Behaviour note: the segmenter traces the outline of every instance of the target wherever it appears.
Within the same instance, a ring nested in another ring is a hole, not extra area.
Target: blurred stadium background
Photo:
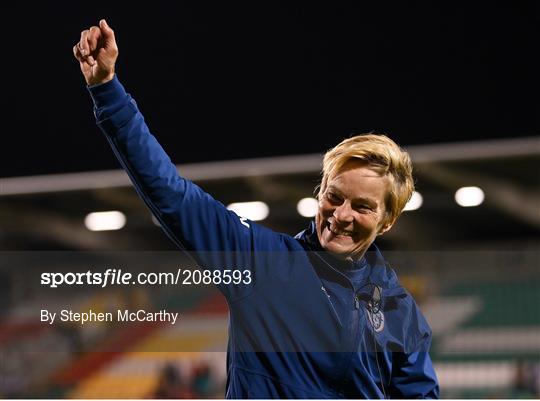
[[[533,174],[540,164],[540,138],[532,138],[410,146],[417,174],[417,191],[423,201],[404,213],[395,229],[378,241],[403,282],[421,304],[434,332],[433,356],[445,398],[537,397],[540,378],[540,330],[539,175]],[[64,296],[66,306],[103,311],[119,305],[162,305],[182,311],[181,325],[120,325],[102,324],[70,327],[42,324],[29,314],[33,304],[43,304],[43,298],[30,289],[29,277],[39,277],[30,270],[22,270],[3,263],[0,336],[2,355],[0,390],[6,396],[97,398],[194,397],[224,397],[227,308],[219,293],[162,286],[127,291],[106,290],[80,300],[80,290]],[[1,241],[5,250],[165,251],[172,249],[120,169],[108,171],[2,179],[0,214],[3,220]],[[309,200],[299,214],[299,200],[311,198],[319,176],[320,154],[233,161],[178,166],[179,170],[227,205],[240,202],[265,202],[269,211],[260,223],[284,232],[297,233],[309,220]],[[125,222],[108,231],[94,231],[86,216],[99,211],[118,211],[125,217]],[[456,197],[458,189],[475,187],[468,200]]]
[[[227,309],[218,293],[156,287],[125,292],[105,291],[95,294],[65,293],[65,303],[77,308],[107,311],[120,305],[165,306],[182,312],[182,326],[132,325],[53,326],[37,322],[32,312],[45,302],[30,279],[40,272],[8,264],[12,254],[45,255],[49,252],[164,251],[174,250],[135,193],[94,124],[90,102],[71,52],[81,30],[105,17],[116,32],[120,48],[118,75],[137,101],[152,129],[183,173],[225,204],[256,201],[262,224],[290,234],[302,230],[308,222],[314,187],[318,184],[322,152],[353,133],[383,130],[412,153],[419,192],[394,229],[377,241],[404,283],[420,303],[434,331],[433,355],[444,398],[540,398],[540,145],[538,117],[538,2],[388,3],[360,2],[317,5],[299,2],[171,2],[158,0],[140,7],[116,2],[73,3],[65,1],[5,4],[0,29],[7,68],[2,85],[3,136],[0,150],[0,396],[63,398],[223,398]],[[115,221],[105,220],[109,230],[97,231],[95,212],[116,211]]]

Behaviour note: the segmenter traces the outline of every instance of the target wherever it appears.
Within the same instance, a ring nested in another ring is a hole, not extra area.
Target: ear
[[[394,223],[393,221],[391,222],[387,222],[382,225],[379,230],[377,234],[378,236],[382,235],[391,229]]]

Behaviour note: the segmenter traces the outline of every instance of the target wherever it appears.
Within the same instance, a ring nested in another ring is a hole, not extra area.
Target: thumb
[[[108,40],[109,39],[115,40],[114,39],[114,32],[107,23],[105,19],[101,19],[99,23],[100,29],[103,35],[104,39]]]

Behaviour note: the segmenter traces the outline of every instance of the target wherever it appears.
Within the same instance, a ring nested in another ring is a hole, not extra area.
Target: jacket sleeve
[[[425,318],[417,305],[411,297],[411,312],[407,319],[409,325],[408,332],[408,338],[410,345],[402,352],[397,352],[393,354],[392,375],[392,379],[390,385],[390,397],[404,399],[439,399],[439,387],[438,380],[431,359],[429,352],[432,339],[432,332]]]
[[[403,399],[439,399],[439,386],[429,353],[429,348],[431,341],[431,336],[425,340],[421,350],[410,353],[395,353],[394,356],[392,379],[390,385],[390,398]]]
[[[247,254],[253,247],[253,224],[239,217],[192,182],[179,176],[176,167],[155,138],[150,132],[136,104],[115,76],[113,80],[103,84],[88,87],[94,103],[94,111],[98,126],[104,133],[118,159],[130,178],[137,192],[160,223],[163,230],[180,249],[188,251],[197,251],[197,255],[206,255],[208,260],[202,262],[212,264],[204,268],[218,269],[228,263],[228,269],[244,268],[249,258]],[[224,252],[229,254],[228,260],[218,260],[217,253],[224,257]]]

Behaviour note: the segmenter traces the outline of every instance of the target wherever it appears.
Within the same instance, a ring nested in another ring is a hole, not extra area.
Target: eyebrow
[[[362,203],[367,204],[372,207],[374,207],[378,206],[377,202],[370,198],[366,198],[363,197],[359,198],[355,198],[351,200],[351,202],[356,204],[358,203]],[[327,190],[332,190],[339,193],[339,195],[344,196],[343,192],[338,188],[334,185],[329,185]]]

